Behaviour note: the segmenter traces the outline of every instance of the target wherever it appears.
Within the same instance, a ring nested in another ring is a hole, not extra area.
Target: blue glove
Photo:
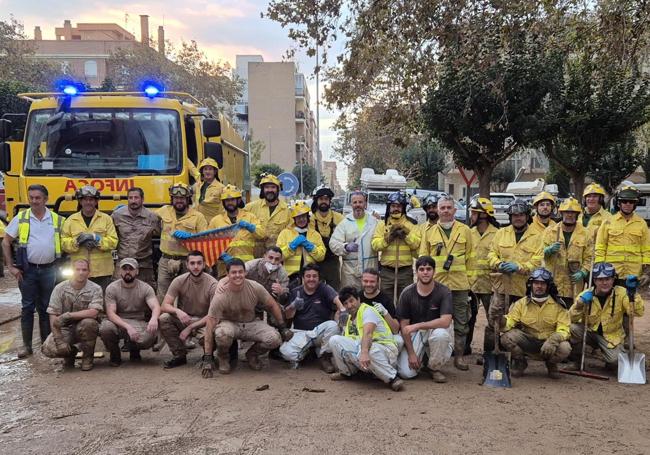
[[[230,262],[233,258],[234,257],[225,252],[224,253],[223,252],[219,258],[219,259],[225,263],[226,263]]]
[[[587,273],[585,271],[581,270],[571,275],[570,280],[571,278],[571,282],[576,283],[580,281],[585,279],[587,277]]]
[[[95,243],[99,244],[101,241],[102,237],[98,234],[94,234],[94,239]]]
[[[315,247],[314,243],[311,242],[305,239],[302,246],[307,252],[311,252],[313,251]]]
[[[591,304],[593,300],[593,291],[589,289],[589,290],[584,291],[579,297],[585,304]]]
[[[188,239],[193,235],[190,233],[185,231],[179,230],[177,230],[173,232],[172,236],[176,238],[176,239],[183,240]]]
[[[518,272],[519,268],[515,263],[511,262],[504,262],[499,265],[499,270],[505,273],[513,273]]]
[[[635,275],[628,275],[626,278],[625,282],[625,286],[628,291],[634,291],[638,288],[639,284],[639,280],[637,276]]]
[[[550,256],[557,253],[560,250],[561,246],[560,242],[554,242],[554,243],[544,248],[544,256]]]
[[[240,227],[247,230],[252,233],[254,233],[256,230],[256,225],[248,222],[244,220],[240,220],[238,223],[239,227]]]
[[[301,234],[302,235],[297,236],[294,240],[290,242],[289,247],[293,252],[305,242],[307,241],[305,237]]]

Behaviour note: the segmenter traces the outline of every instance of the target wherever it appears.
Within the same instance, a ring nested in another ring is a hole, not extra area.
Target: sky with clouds
[[[11,15],[24,24],[26,34],[31,37],[35,26],[40,25],[44,39],[54,39],[54,27],[61,27],[65,19],[70,19],[74,27],[79,22],[107,22],[116,23],[140,38],[140,14],[149,14],[150,33],[154,38],[159,25],[164,25],[166,38],[174,42],[194,39],[211,59],[227,61],[234,65],[236,54],[261,54],[265,61],[281,61],[287,49],[293,45],[282,28],[276,23],[259,15],[266,10],[268,0],[195,0],[191,2],[162,0],[154,1],[143,0],[139,1],[113,0],[109,1],[79,0],[68,0],[44,7],[44,2],[33,0],[0,0],[0,20],[6,20]],[[336,139],[336,134],[331,128],[336,116],[336,112],[328,112],[321,108],[320,113],[321,149],[325,160],[330,159],[332,147]],[[313,72],[315,60],[299,53],[294,59],[300,70],[307,76]],[[315,79],[309,77],[309,89],[313,101],[315,97]],[[340,184],[345,185],[345,170],[339,169]]]

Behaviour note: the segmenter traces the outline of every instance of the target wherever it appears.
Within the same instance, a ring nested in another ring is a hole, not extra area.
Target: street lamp
[[[299,195],[301,200],[305,198],[304,188],[303,173],[303,147],[301,144],[299,147],[299,157],[300,179],[300,188],[301,190]]]

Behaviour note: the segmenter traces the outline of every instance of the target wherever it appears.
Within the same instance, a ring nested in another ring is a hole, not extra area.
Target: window
[[[89,60],[84,63],[84,73],[86,77],[97,77],[97,62],[93,60]]]
[[[455,188],[454,184],[449,184],[448,187],[448,194],[452,196],[453,198]]]

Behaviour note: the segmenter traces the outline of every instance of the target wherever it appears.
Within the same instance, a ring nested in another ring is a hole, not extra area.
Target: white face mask
[[[531,299],[537,303],[543,303],[548,300],[548,295],[547,296],[541,297],[539,297],[531,296]]]
[[[269,262],[267,262],[264,264],[268,272],[271,273],[277,270],[280,266],[279,264],[272,264]]]
[[[303,234],[307,232],[308,228],[306,227],[304,228],[300,228],[296,226],[294,229],[296,229],[294,230],[300,234]]]
[[[440,226],[444,229],[448,229],[452,228],[454,222],[453,220],[449,222],[445,222],[439,221]]]

